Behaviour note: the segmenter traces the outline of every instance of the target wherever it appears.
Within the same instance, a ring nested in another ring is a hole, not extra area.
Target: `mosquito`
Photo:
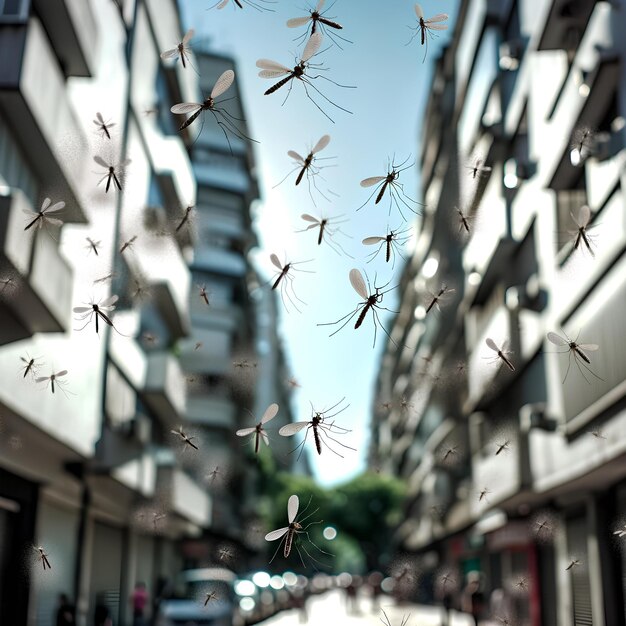
[[[541,520],[543,521],[539,521],[535,522],[535,525],[537,534],[539,534],[544,531],[548,533],[552,532],[552,527],[547,520]]]
[[[502,443],[497,443],[497,449],[495,453],[495,456],[497,456],[503,452],[508,452],[510,449],[510,440],[507,440]]]
[[[198,292],[198,294],[200,298],[204,301],[207,306],[210,306],[210,303],[208,295],[206,288],[206,285],[201,285],[203,286],[198,285],[199,294]]]
[[[112,139],[109,131],[112,127],[116,125],[115,123],[105,122],[101,113],[97,111],[96,115],[96,119],[93,120],[93,123],[97,126],[97,130],[100,132],[103,139],[105,136],[109,139]]]
[[[181,425],[178,430],[171,430],[170,432],[175,435],[177,435],[181,438],[185,445],[185,450],[187,445],[196,450],[200,448],[191,441],[197,437],[189,437],[184,431]]]
[[[599,349],[598,344],[577,344],[578,336],[572,341],[566,334],[564,338],[553,332],[547,332],[547,338],[551,343],[559,347],[567,349],[568,357],[568,364],[566,372],[562,382],[564,384],[570,370],[572,356],[583,378],[590,384],[581,367],[581,365],[591,374],[599,380],[603,380],[598,376],[587,366],[591,364],[589,356],[585,352],[593,352]]]
[[[294,377],[290,378],[285,381],[287,385],[293,389],[302,387]]]
[[[134,243],[137,239],[137,235],[133,235],[130,239],[125,242],[124,242],[120,248],[120,254],[122,254],[128,249],[132,249]]]
[[[6,289],[9,293],[16,289],[17,289],[18,285],[14,278],[10,276],[0,277],[0,294],[3,294]]]
[[[42,546],[38,546],[33,549],[38,552],[38,557],[41,561],[44,571],[47,569],[52,569],[48,558],[49,555],[47,554]]]
[[[441,312],[441,306],[449,296],[455,292],[455,290],[446,286],[445,284],[442,284],[439,290],[435,293],[431,292],[429,302],[426,308],[426,315],[435,307],[437,311]]]
[[[37,364],[36,362],[38,357],[32,358],[27,354],[26,358],[20,356],[20,360],[25,364],[21,369],[24,373],[23,374],[23,378],[26,378],[29,373],[33,378],[36,378],[37,371],[39,367],[44,364]]]
[[[284,541],[283,556],[288,559],[294,544],[303,564],[304,562],[297,543],[293,542],[297,535],[301,534],[306,535],[307,540],[320,551],[327,554],[313,543],[308,534],[307,530],[311,525],[321,523],[321,520],[317,522],[311,522],[305,526],[302,524],[319,510],[316,509],[303,518],[296,520],[298,514],[299,504],[299,499],[297,495],[291,495],[287,503],[288,521],[288,526],[270,532],[265,535],[265,541],[274,541],[281,538],[279,545],[270,562],[271,563],[274,559]],[[302,543],[302,548],[307,556],[313,560],[313,559]],[[311,500],[302,512],[303,515],[308,508]]]
[[[279,408],[278,404],[274,403],[268,406],[258,423],[254,427],[237,430],[235,434],[240,437],[244,437],[253,434],[255,442],[254,449],[255,454],[258,454],[261,438],[268,447],[269,445],[269,439],[265,431],[264,426],[267,422],[274,418],[278,412]]]
[[[118,273],[112,272],[93,281],[94,286],[96,284],[104,283],[112,280],[117,277]]]
[[[411,231],[410,227],[403,230],[398,229],[389,231],[385,236],[376,236],[368,237],[362,240],[362,244],[367,245],[378,245],[377,249],[373,252],[369,254],[367,258],[369,262],[373,261],[384,248],[386,250],[385,257],[385,262],[389,262],[393,256],[392,269],[395,267],[396,253],[404,259],[405,258],[401,251],[401,247],[410,239],[411,235],[405,235]]]
[[[572,152],[576,156],[570,158],[574,165],[578,165],[588,156],[591,151],[591,144],[592,146],[594,132],[589,127],[581,127],[574,132],[572,139]]]
[[[444,462],[446,462],[448,458],[455,456],[458,454],[458,446],[455,445],[447,449],[444,454],[442,460]]]
[[[47,197],[44,200],[39,211],[33,211],[25,208],[21,210],[29,216],[30,221],[24,228],[24,232],[36,225],[39,230],[44,225],[62,226],[62,220],[54,217],[50,217],[49,213],[56,213],[65,207],[65,201],[60,201],[53,204],[52,203],[51,199]]]
[[[351,258],[354,258],[345,251],[341,245],[333,239],[334,235],[339,234],[345,235],[338,226],[349,221],[338,219],[344,216],[337,216],[333,218],[318,218],[306,213],[300,216],[303,220],[311,224],[303,229],[295,232],[305,232],[314,229],[319,229],[317,240],[318,246],[324,241],[339,255],[343,254]]]
[[[99,256],[98,248],[101,246],[101,241],[95,241],[89,237],[86,237],[87,244],[85,247],[89,252],[93,251],[96,256]]]
[[[216,466],[212,471],[211,470],[207,476],[208,477],[210,477],[211,484],[213,484],[219,475],[220,476],[224,476],[224,472],[220,471],[219,466]]]
[[[106,170],[106,173],[102,177],[98,183],[99,186],[106,178],[107,181],[105,189],[105,193],[108,193],[112,180],[120,191],[122,191],[122,187],[120,182],[120,178],[123,178],[123,170],[132,162],[129,158],[116,165],[111,163],[107,163],[103,158],[98,155],[93,157],[95,162]]]
[[[492,168],[484,165],[484,161],[481,159],[476,159],[473,165],[467,166],[466,167],[469,171],[473,179],[489,174],[492,170]]]
[[[624,524],[623,527],[613,532],[613,534],[618,536],[620,538],[626,536],[626,524]]]
[[[368,281],[368,289],[361,273],[358,269],[351,269],[349,275],[349,279],[353,288],[363,300],[354,311],[334,322],[317,324],[318,326],[335,325],[343,323],[340,327],[328,336],[333,336],[341,330],[358,314],[357,320],[354,326],[355,330],[359,328],[365,319],[368,312],[371,309],[374,321],[374,339],[373,346],[375,346],[378,325],[380,325],[386,335],[394,345],[397,345],[380,321],[378,314],[378,310],[383,310],[395,313],[389,309],[380,305],[383,301],[384,295],[394,290],[396,287],[384,290],[388,283],[380,287],[374,287],[374,293],[367,294],[372,291]]]
[[[246,136],[235,124],[235,121],[244,121],[234,116],[223,107],[218,106],[232,99],[230,98],[217,102],[216,99],[227,91],[232,85],[235,78],[235,74],[233,70],[227,70],[219,76],[212,89],[209,97],[204,99],[202,103],[181,103],[173,105],[170,110],[173,114],[191,114],[180,126],[179,131],[183,131],[193,123],[203,111],[209,111],[214,117],[216,122],[222,131],[232,153],[232,149],[228,135],[229,132],[241,140],[245,140],[256,141]]]
[[[73,312],[79,315],[78,320],[81,321],[88,320],[83,327],[75,330],[80,331],[84,329],[91,321],[95,314],[95,327],[97,335],[99,331],[99,320],[101,320],[107,325],[115,329],[115,328],[108,314],[115,309],[115,304],[120,297],[116,295],[112,295],[99,303],[89,302],[88,306],[74,307]]]
[[[579,248],[582,241],[592,257],[596,257],[594,251],[592,250],[590,237],[587,231],[587,229],[591,216],[590,208],[586,205],[585,205],[580,208],[578,218],[578,220],[571,211],[570,214],[578,229],[571,234],[575,234],[574,247],[575,251]]]
[[[391,214],[391,207],[394,202],[404,220],[406,220],[401,208],[400,203],[415,214],[419,214],[409,202],[415,205],[425,206],[405,194],[402,184],[398,182],[399,177],[401,172],[411,168],[415,164],[405,165],[410,160],[410,155],[406,160],[397,165],[391,162],[388,165],[388,174],[381,176],[375,176],[364,179],[360,182],[360,186],[366,188],[375,186],[374,190],[368,198],[357,210],[361,210],[371,199],[376,194],[375,204],[379,204],[388,188],[389,190],[389,214]]]
[[[36,383],[46,382],[46,381],[50,384],[51,390],[54,395],[55,392],[55,382],[57,386],[63,390],[63,386],[67,384],[67,381],[57,380],[60,378],[68,374],[68,370],[62,370],[55,373],[51,373],[50,376],[37,377],[35,380]]]
[[[301,312],[289,294],[288,288],[291,284],[291,290],[295,299],[296,299],[303,304],[307,304],[298,297],[293,289],[293,273],[290,273],[290,270],[296,270],[294,266],[310,262],[310,260],[297,262],[291,262],[283,264],[282,266],[276,254],[271,253],[270,258],[271,262],[279,271],[279,273],[273,284],[271,289],[276,290],[280,285],[281,298],[286,309],[287,307],[284,297],[284,294],[298,312]],[[299,271],[310,273],[314,273],[310,271],[300,269]]]
[[[479,502],[483,500],[486,500],[487,502],[487,496],[490,492],[491,494],[490,490],[485,487],[479,492],[478,500]]]
[[[601,431],[599,430],[595,430],[593,431],[589,431],[589,435],[590,433],[594,438],[599,439],[607,440],[607,437],[603,435]]]
[[[329,27],[335,31],[344,29],[338,22],[324,16],[322,12],[326,0],[318,0],[316,7],[309,12],[311,13],[307,16],[289,19],[286,23],[287,27],[292,28],[297,28],[310,22],[310,24],[302,35],[295,40],[301,39],[309,34],[311,35],[317,32],[318,26],[320,31],[326,35],[341,49],[341,47],[334,38],[337,37],[348,43],[353,43],[328,29]]]
[[[568,566],[567,566],[565,571],[568,571],[575,567],[577,567],[581,565],[581,564],[580,560],[576,559],[573,559]]]
[[[205,608],[211,600],[217,600],[218,596],[216,592],[212,591],[208,592],[204,592],[206,597],[204,603]]]
[[[515,584],[515,588],[518,589],[523,592],[527,592],[529,587],[528,581],[527,579],[522,577]]]
[[[380,619],[384,626],[392,626],[391,622],[385,611],[381,607],[381,610],[383,613],[385,619],[381,618]],[[400,626],[407,626],[409,618],[410,618],[410,614],[408,615],[404,615],[401,622]]]
[[[421,45],[425,47],[423,62],[425,62],[427,51],[428,36],[432,37],[437,36],[431,31],[440,31],[448,29],[448,25],[440,23],[448,20],[448,14],[442,13],[436,15],[431,18],[425,19],[421,6],[415,3],[414,10],[418,20],[417,26],[413,27],[408,27],[415,32],[414,33],[406,45],[410,44],[419,33],[420,37]]]
[[[261,69],[259,76],[263,78],[277,78],[283,76],[283,78],[265,91],[263,95],[271,95],[289,82],[289,89],[283,105],[289,96],[294,83],[292,79],[299,79],[302,83],[307,97],[326,118],[333,123],[335,122],[310,95],[307,86],[311,88],[330,104],[347,113],[351,112],[335,103],[325,96],[311,81],[320,78],[328,81],[340,87],[349,88],[355,87],[340,84],[322,75],[311,76],[306,74],[306,70],[313,67],[319,70],[323,69],[319,64],[315,66],[309,63],[310,59],[318,53],[322,40],[322,34],[318,31],[311,35],[305,47],[300,61],[291,69],[274,61],[266,59],[257,60],[256,66]]]
[[[441,578],[444,592],[447,584],[455,585],[456,581],[448,574],[444,574]]]
[[[181,41],[177,44],[175,48],[165,51],[160,54],[160,58],[164,60],[174,58],[180,58],[183,68],[186,68],[186,60],[191,64],[189,53],[191,49],[188,45],[194,34],[194,29],[189,29],[186,33]]]
[[[349,404],[339,409],[334,413],[330,413],[338,408],[344,401],[345,397],[328,409],[321,411],[316,411],[311,402],[311,420],[303,421],[288,424],[282,427],[279,431],[279,435],[286,436],[292,436],[297,433],[306,428],[305,438],[292,452],[300,448],[300,451],[297,458],[299,459],[304,448],[310,430],[312,430],[315,446],[319,456],[322,452],[322,442],[330,450],[338,456],[344,458],[341,454],[332,448],[326,439],[334,442],[347,449],[356,450],[342,443],[330,435],[340,435],[348,433],[352,431],[335,425],[334,418],[349,407]]]
[[[493,339],[487,337],[486,342],[487,346],[496,353],[495,362],[499,359],[512,371],[515,371],[515,368],[507,356],[513,354],[507,350],[509,341],[507,340],[504,341],[501,348],[499,348]]]
[[[260,12],[264,11],[268,11],[272,12],[275,10],[262,6],[268,4],[274,4],[274,1],[266,0],[233,0],[233,4],[243,10],[243,3],[255,9]],[[219,0],[219,2],[212,6],[208,9],[216,8],[221,10],[227,6],[230,0]]]
[[[189,225],[191,216],[192,216],[192,211],[196,208],[192,205],[188,205],[184,210],[183,216],[181,220],[176,227],[175,232],[179,232],[186,224]]]
[[[248,360],[244,358],[244,359],[236,361],[233,362],[233,366],[237,368],[244,369],[250,368],[252,367],[256,368],[258,364],[249,362]]]
[[[457,212],[459,220],[459,234],[464,230],[469,234],[471,234],[471,230],[470,226],[471,222],[471,218],[467,215],[459,208],[455,206],[455,209]]]

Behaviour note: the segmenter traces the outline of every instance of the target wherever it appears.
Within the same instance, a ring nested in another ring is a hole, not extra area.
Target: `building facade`
[[[399,550],[421,555],[424,568],[420,590],[425,597],[458,600],[470,571],[479,571],[491,616],[522,624],[625,624],[626,546],[616,533],[626,517],[626,413],[622,402],[626,367],[623,357],[626,244],[623,160],[626,154],[624,73],[626,16],[617,3],[555,0],[462,0],[450,42],[436,63],[423,125],[420,166],[426,210],[415,251],[403,274],[401,307],[391,335],[402,349],[389,345],[383,357],[372,426],[371,464],[407,479],[406,518],[395,534]],[[547,340],[551,331],[581,344],[598,344],[583,361],[580,355]],[[485,342],[490,338],[499,346],[509,341],[511,370]],[[451,290],[436,307],[426,310],[445,284]]]
[[[245,472],[245,453],[233,436],[238,424],[252,420],[242,409],[255,410],[256,386],[278,385],[279,367],[247,377],[235,369],[237,360],[256,364],[260,335],[275,338],[275,326],[256,333],[257,308],[247,295],[255,279],[245,254],[253,239],[249,205],[258,196],[249,141],[213,146],[210,119],[196,142],[194,125],[183,135],[169,107],[178,102],[198,102],[207,81],[233,63],[227,59],[191,53],[192,67],[159,58],[162,51],[174,48],[183,36],[176,0],[22,0],[0,3],[0,371],[0,624],[53,624],[60,594],[65,593],[77,609],[77,624],[92,624],[96,605],[106,605],[116,625],[131,624],[131,594],[136,582],[144,582],[151,598],[184,566],[216,560],[216,555],[190,549],[194,541],[217,536],[244,545],[242,520],[234,504],[248,492],[235,481]],[[98,335],[94,318],[81,320],[72,308],[101,302],[118,295],[111,328],[100,318]],[[63,209],[50,215],[63,223],[40,219],[25,231],[46,198],[66,202]],[[197,455],[175,432],[182,428],[204,452]],[[216,486],[225,475],[234,491],[225,498]],[[188,206],[194,208],[188,225],[179,226]],[[95,159],[115,167],[117,182]],[[210,307],[199,296],[198,285],[206,286]],[[52,569],[44,569],[38,546],[46,553]],[[56,384],[35,380],[57,374]],[[263,348],[273,359],[276,343]]]

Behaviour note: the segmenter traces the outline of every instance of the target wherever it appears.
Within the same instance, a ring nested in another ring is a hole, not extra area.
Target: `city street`
[[[407,626],[440,626],[442,622],[442,611],[438,608],[407,604],[396,606],[393,599],[387,596],[381,596],[378,607],[373,607],[369,598],[360,599],[358,603],[358,611],[350,614],[347,609],[345,593],[335,590],[325,594],[310,598],[307,602],[307,620],[303,620],[296,610],[285,611],[263,622],[264,626],[286,626],[298,623],[319,626],[331,624],[344,626],[374,624],[380,625],[381,608],[385,610],[392,626],[401,626],[404,615],[409,617]],[[454,612],[449,626],[469,626],[473,623],[470,617],[460,613]]]

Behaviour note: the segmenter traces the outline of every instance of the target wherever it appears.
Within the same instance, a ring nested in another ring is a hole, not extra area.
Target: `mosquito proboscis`
[[[319,326],[334,325],[341,324],[339,328],[330,334],[331,337],[341,330],[358,314],[357,320],[354,326],[355,330],[361,326],[369,310],[371,310],[374,321],[374,340],[373,345],[375,346],[377,330],[377,326],[380,325],[384,332],[392,343],[397,346],[396,342],[392,338],[380,321],[378,314],[378,310],[383,310],[395,313],[389,309],[380,305],[383,301],[384,295],[394,290],[396,287],[384,290],[389,283],[380,287],[375,286],[373,293],[368,280],[368,288],[359,269],[351,269],[349,275],[349,279],[353,288],[363,300],[352,312],[334,322],[316,324]]]
[[[254,434],[254,450],[255,454],[258,454],[260,446],[260,441],[263,440],[267,447],[269,444],[269,439],[264,427],[266,423],[275,417],[279,409],[279,405],[275,403],[269,405],[263,414],[259,422],[253,427],[237,430],[235,434],[240,437],[243,437]]]

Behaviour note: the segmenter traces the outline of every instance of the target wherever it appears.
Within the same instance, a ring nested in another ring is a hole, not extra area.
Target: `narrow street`
[[[359,598],[357,612],[348,612],[346,604],[346,596],[340,591],[334,590],[325,594],[309,598],[306,605],[307,613],[306,619],[295,610],[285,611],[263,622],[263,626],[292,626],[297,623],[318,626],[339,625],[343,626],[375,624],[381,625],[380,619],[382,615],[381,608],[385,610],[392,626],[401,626],[403,616],[409,616],[408,626],[441,626],[443,615],[440,608],[408,604],[397,606],[392,598],[388,596],[381,596],[378,607],[373,607],[369,598]],[[473,622],[471,618],[464,614],[453,612],[452,618],[448,626],[471,626]]]

